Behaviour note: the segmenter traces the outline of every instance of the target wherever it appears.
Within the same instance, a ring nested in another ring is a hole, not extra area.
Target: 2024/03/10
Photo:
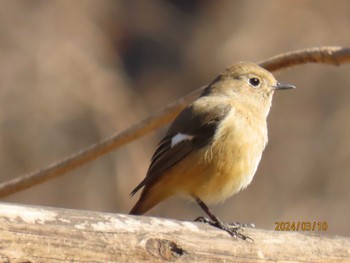
[[[275,231],[307,231],[311,232],[316,231],[322,231],[324,232],[328,230],[328,223],[325,221],[312,221],[314,222],[308,221],[300,221],[296,222],[284,221],[276,221],[275,224]]]

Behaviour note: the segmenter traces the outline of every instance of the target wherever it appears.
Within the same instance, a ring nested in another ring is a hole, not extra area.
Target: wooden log
[[[225,232],[203,224],[190,222],[148,217],[139,217],[120,214],[112,214],[55,208],[9,204],[0,203],[0,262],[7,262],[154,262],[269,262],[273,261],[284,262],[350,262],[350,238],[297,232],[282,232],[245,228],[244,233],[254,239],[254,243],[232,238]]]

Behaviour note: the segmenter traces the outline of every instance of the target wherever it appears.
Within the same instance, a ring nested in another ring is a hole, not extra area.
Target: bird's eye
[[[254,87],[258,87],[260,83],[260,80],[258,78],[254,77],[252,78],[250,78],[249,81],[250,85],[252,85]]]

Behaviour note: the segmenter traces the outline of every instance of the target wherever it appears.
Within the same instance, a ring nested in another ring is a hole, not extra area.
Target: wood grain
[[[0,262],[7,262],[173,262],[309,262],[350,262],[350,238],[344,237],[295,232],[279,232],[268,230],[246,228],[243,232],[254,239],[254,243],[231,238],[227,233],[199,223],[172,220],[147,217],[140,217],[118,214],[112,214],[43,207],[6,204],[1,203],[0,208]]]

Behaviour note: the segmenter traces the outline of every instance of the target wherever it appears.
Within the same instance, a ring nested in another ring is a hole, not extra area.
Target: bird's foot
[[[245,230],[241,228],[244,227],[255,227],[255,225],[253,224],[242,224],[237,222],[233,223],[224,223],[219,220],[215,221],[209,219],[204,217],[199,217],[194,220],[194,221],[203,223],[208,224],[215,227],[225,231],[233,237],[237,239],[238,238],[249,241],[253,242],[255,241],[251,238],[241,233],[241,232]]]

